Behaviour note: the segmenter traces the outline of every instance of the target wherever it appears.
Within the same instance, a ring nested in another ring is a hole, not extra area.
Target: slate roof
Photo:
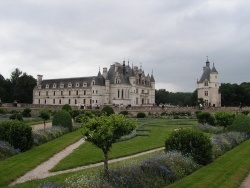
[[[206,80],[210,81],[210,74],[213,73],[218,73],[216,69],[215,68],[214,63],[212,69],[210,67],[210,63],[207,59],[206,66],[203,67],[203,73],[199,81],[198,82],[198,83],[202,83]]]

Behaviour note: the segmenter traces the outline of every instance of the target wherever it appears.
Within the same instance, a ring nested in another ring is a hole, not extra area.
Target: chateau
[[[211,106],[216,107],[220,107],[221,105],[221,95],[219,91],[220,84],[218,80],[218,73],[214,65],[214,63],[212,69],[210,67],[210,63],[207,58],[206,64],[207,65],[203,67],[203,73],[199,81],[197,79],[197,84],[198,100],[201,99],[203,99],[203,104],[205,107],[209,107]]]
[[[80,105],[95,107],[101,105],[121,105],[125,106],[129,105],[134,106],[142,106],[153,105],[155,102],[155,82],[153,74],[145,74],[141,67],[134,66],[130,67],[129,62],[126,66],[124,60],[122,64],[116,62],[110,66],[109,70],[105,67],[102,72],[98,72],[97,76],[72,78],[54,79],[43,80],[43,75],[37,75],[37,85],[33,91],[33,104],[38,104],[61,105],[67,104],[74,105]]]

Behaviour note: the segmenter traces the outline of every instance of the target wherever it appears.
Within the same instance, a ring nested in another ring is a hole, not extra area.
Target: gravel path
[[[250,173],[243,182],[240,187],[241,188],[250,188]]]
[[[38,125],[33,125],[32,128],[33,131],[40,130],[40,129],[44,129],[44,125],[44,124],[36,124]],[[45,124],[45,126],[46,124],[45,128],[49,128],[52,127],[52,122],[49,122]]]
[[[71,145],[65,149],[58,153],[52,157],[47,161],[38,166],[34,169],[23,176],[19,178],[10,184],[11,185],[17,184],[18,183],[22,183],[31,180],[46,178],[47,177],[65,173],[77,171],[85,169],[103,165],[103,162],[75,168],[62,171],[54,172],[49,172],[49,170],[53,168],[58,162],[71,153],[75,149],[85,142],[84,141],[83,139],[82,139],[77,142],[76,143]],[[112,163],[136,157],[157,151],[163,150],[165,148],[163,147],[144,152],[130,156],[109,160],[109,164]]]

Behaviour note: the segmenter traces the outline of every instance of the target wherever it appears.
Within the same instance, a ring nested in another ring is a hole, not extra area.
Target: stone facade
[[[212,69],[210,67],[210,63],[207,58],[206,64],[207,65],[203,67],[203,73],[199,81],[197,79],[197,85],[198,99],[203,99],[203,105],[206,107],[212,106],[215,107],[220,107],[221,105],[221,95],[219,91],[220,84],[218,78],[218,73],[216,69],[215,68],[214,63]]]
[[[110,66],[109,70],[105,67],[101,74],[100,69],[97,75],[98,76],[72,78],[58,79],[53,79],[43,80],[43,75],[38,75],[37,80],[37,85],[33,91],[33,104],[63,105],[65,104],[90,106],[94,107],[100,105],[120,105],[125,106],[129,105],[134,106],[142,106],[153,105],[155,102],[155,82],[153,74],[149,75],[150,74],[145,75],[144,71],[136,66],[130,67],[129,63],[125,66],[125,61],[121,64],[116,62]]]

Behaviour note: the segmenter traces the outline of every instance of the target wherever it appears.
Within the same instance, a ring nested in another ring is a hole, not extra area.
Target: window
[[[144,90],[142,90],[141,93],[144,94]]]
[[[49,84],[46,84],[46,88],[49,88]]]
[[[95,81],[93,79],[92,84],[93,85],[95,85]]]
[[[68,83],[68,87],[72,88],[70,87],[72,87],[72,83]]]
[[[86,90],[84,90],[84,95],[86,95]]]
[[[48,96],[48,91],[46,91],[46,96]]]
[[[72,103],[71,102],[70,98],[69,100],[68,98],[68,104]]]
[[[208,86],[208,82],[207,79],[204,83],[204,86]]]
[[[75,104],[77,104],[77,99],[75,99]]]
[[[46,104],[46,98],[44,101],[44,104]]]
[[[205,91],[205,96],[208,96],[208,91]]]
[[[55,97],[56,92],[54,90],[53,94]]]
[[[39,95],[40,97],[41,93],[39,90]]]
[[[121,98],[124,98],[124,90],[122,88],[121,94]]]
[[[79,83],[76,83],[76,87],[79,87]]]
[[[117,96],[119,99],[120,95],[120,90],[118,89]]]
[[[38,89],[41,89],[41,85],[38,85]]]
[[[69,95],[71,95],[71,91],[69,91]]]
[[[87,83],[83,83],[83,87],[87,87]]]
[[[56,83],[54,83],[53,86],[53,88],[56,88]]]
[[[59,104],[61,104],[61,99],[59,99]]]
[[[96,94],[98,94],[98,90],[96,90]]]
[[[61,96],[63,96],[63,91],[61,91]]]
[[[76,95],[79,95],[78,89],[76,92]]]
[[[55,104],[55,99],[53,99],[53,104]]]
[[[64,88],[64,84],[62,82],[60,85],[60,88]]]

